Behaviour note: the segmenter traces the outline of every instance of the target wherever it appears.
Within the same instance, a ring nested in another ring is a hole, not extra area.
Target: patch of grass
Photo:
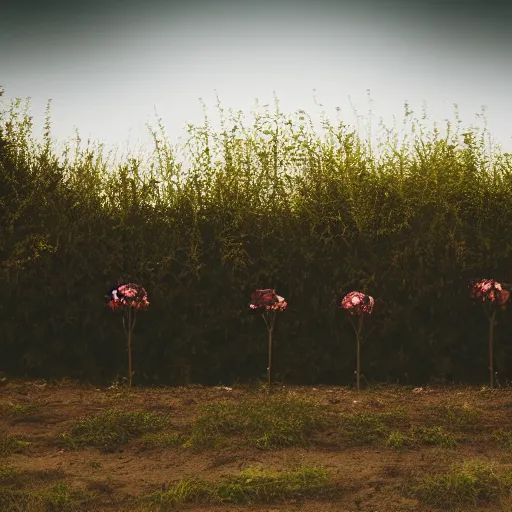
[[[466,403],[462,405],[455,405],[447,403],[448,404],[431,405],[427,407],[435,421],[443,426],[452,430],[462,430],[467,429],[471,430],[479,426],[481,416],[481,412],[476,409],[472,406]]]
[[[492,435],[493,438],[501,448],[512,452],[512,431],[504,429],[499,429],[494,431]]]
[[[440,426],[426,427],[420,426],[422,427],[415,427],[411,429],[411,436],[420,444],[433,445],[445,448],[454,448],[457,446],[457,442],[453,435]]]
[[[95,470],[100,470],[102,466],[101,462],[99,461],[92,460],[87,462],[87,466]]]
[[[71,510],[76,509],[77,502],[82,500],[86,495],[82,493],[78,493],[71,489],[68,483],[64,482],[60,482],[50,487],[39,491],[36,495],[39,501],[45,504],[46,508],[52,510]]]
[[[1,485],[0,488],[0,509],[11,512],[18,511],[20,512],[29,510],[29,506],[33,503],[30,493],[14,489]]]
[[[390,425],[401,424],[409,420],[409,414],[406,408],[398,406],[387,411],[379,412],[372,413],[383,423],[389,426]]]
[[[5,487],[0,487],[0,502],[1,510],[8,512],[62,512],[83,510],[81,507],[84,501],[93,495],[76,492],[65,482],[61,482],[48,488],[37,490],[22,490],[12,489]]]
[[[268,449],[290,446],[304,446],[308,444],[308,438],[317,428],[321,428],[326,422],[326,417],[320,405],[314,402],[293,397],[279,396],[258,398],[235,403],[220,403],[212,404],[201,407],[202,416],[196,420],[192,426],[192,434],[184,445],[196,449],[213,447],[221,436],[238,435],[244,436],[247,442],[261,448]]]
[[[209,503],[214,501],[216,488],[215,484],[196,478],[186,478],[174,484],[169,490],[163,491],[157,491],[148,498],[149,501],[160,505],[175,505],[183,503]]]
[[[30,442],[20,436],[11,435],[5,430],[0,430],[0,456],[4,457],[10,455],[14,453],[22,453],[30,446]]]
[[[338,427],[342,436],[343,440],[351,444],[358,445],[374,444],[383,438],[389,432],[389,427],[382,421],[381,414],[377,413],[357,413],[353,414],[340,414],[339,418],[340,422]]]
[[[18,471],[10,465],[6,465],[2,464],[1,466],[0,464],[0,485],[4,485],[11,484],[15,481]]]
[[[296,470],[279,472],[264,471],[256,468],[250,468],[233,477],[228,478],[217,487],[217,499],[222,502],[241,503],[249,503],[254,502],[265,503],[294,498],[305,498],[309,496],[316,496],[321,490],[325,488],[329,478],[328,472],[323,468],[304,466]]]
[[[156,432],[144,434],[141,437],[140,442],[140,446],[142,449],[165,448],[169,448],[181,446],[186,442],[186,436],[180,433],[165,431],[160,432]]]
[[[399,431],[395,430],[389,434],[386,440],[386,446],[392,448],[396,450],[402,450],[406,448],[410,448],[416,446],[416,441],[413,436],[409,436]]]
[[[131,508],[130,507],[129,512],[167,512],[171,510],[173,510],[172,506],[160,505],[162,506],[154,505],[144,505],[136,508]]]
[[[454,448],[458,445],[453,435],[440,426],[426,427],[412,427],[407,435],[397,430],[392,431],[386,439],[386,446],[398,450],[402,450],[406,448],[414,448],[420,445],[429,445],[438,446],[444,448]]]
[[[413,390],[413,386],[408,385],[404,385],[389,383],[384,383],[386,382],[381,383],[377,382],[378,383],[373,383],[369,385],[366,391],[371,394],[390,393],[401,394],[405,394]]]
[[[59,512],[83,510],[82,506],[84,501],[93,497],[94,495],[73,490],[66,481],[57,481],[48,486],[48,481],[63,477],[62,472],[43,472],[19,471],[12,467],[3,465],[0,469],[0,510],[7,512]]]
[[[410,487],[409,491],[415,497],[425,503],[440,508],[447,509],[464,506],[494,503],[498,502],[501,496],[508,492],[512,483],[510,471],[499,474],[495,464],[478,460],[469,460],[453,466],[447,473],[428,475],[422,478],[419,484]]]
[[[266,393],[267,389],[267,382],[265,379],[257,378],[253,378],[248,380],[246,384],[233,384],[233,389],[242,389],[246,392],[251,395],[261,395],[262,393]],[[275,382],[273,386],[275,388]]]
[[[65,473],[60,470],[29,470],[21,471],[9,465],[0,465],[0,486],[13,486],[17,489],[21,489],[26,487],[41,486],[53,484],[63,480],[65,477]]]
[[[11,403],[0,406],[0,412],[3,417],[12,422],[18,422],[39,421],[42,404],[38,402],[31,402],[27,403]]]
[[[223,503],[244,504],[267,503],[282,501],[288,499],[302,499],[316,496],[326,489],[329,478],[329,474],[325,469],[311,466],[303,466],[294,470],[277,472],[251,468],[243,471],[239,474],[227,477],[221,482],[208,482],[197,479],[185,479],[178,482],[165,492],[158,492],[149,497],[150,501],[161,504],[200,503]]]
[[[90,418],[81,419],[74,422],[69,432],[62,435],[65,445],[71,449],[75,449],[85,446],[96,446],[106,453],[115,451],[132,439],[139,437],[145,433],[154,432],[163,429],[168,426],[168,417],[143,411],[125,412],[111,409]]]

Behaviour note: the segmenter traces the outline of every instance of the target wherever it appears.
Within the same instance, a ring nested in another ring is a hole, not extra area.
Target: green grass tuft
[[[220,482],[206,482],[199,479],[184,479],[173,485],[168,491],[156,493],[149,497],[150,501],[161,504],[202,503],[223,503],[244,504],[267,503],[277,502],[289,499],[301,499],[318,496],[321,492],[325,490],[329,479],[329,474],[325,469],[316,467],[303,466],[295,470],[277,472],[273,471],[267,471],[257,468],[249,468],[237,475],[226,477]]]
[[[207,405],[201,408],[202,416],[196,420],[192,426],[192,432],[185,446],[198,449],[212,447],[222,436],[240,435],[249,443],[264,449],[270,449],[291,446],[304,446],[308,444],[310,435],[326,423],[326,417],[319,405],[311,401],[290,397],[282,397],[277,396],[266,398],[253,398],[237,403],[224,403]]]
[[[446,509],[464,506],[474,506],[478,504],[488,504],[498,502],[501,496],[509,492],[512,480],[510,472],[498,473],[494,464],[478,460],[470,460],[454,465],[449,472],[424,476],[418,484],[410,487],[410,493],[425,503],[440,508]]]
[[[457,446],[457,442],[453,435],[445,430],[442,426],[425,427],[421,426],[422,427],[415,427],[411,429],[411,435],[418,443],[426,445],[433,445],[445,448],[454,448]]]
[[[386,446],[398,450],[402,450],[406,448],[416,448],[420,445],[427,445],[438,446],[444,448],[456,448],[457,442],[453,435],[440,426],[428,427],[419,426],[421,427],[410,427],[408,435],[397,430],[392,431],[388,436],[386,440]]]
[[[24,422],[39,421],[42,404],[37,402],[31,402],[29,403],[11,403],[0,406],[0,415],[12,422]]]
[[[143,411],[125,412],[111,409],[91,418],[76,420],[73,424],[69,432],[62,435],[65,445],[71,449],[75,449],[85,446],[95,446],[106,452],[113,452],[126,443],[147,433],[153,432],[164,429],[168,424],[168,417]]]
[[[408,435],[404,434],[400,431],[394,430],[388,436],[386,440],[386,446],[394,449],[399,451],[406,448],[410,448],[416,446],[416,441],[413,436]]]
[[[508,451],[512,451],[512,431],[507,429],[499,429],[494,431],[492,435],[493,438],[500,447]]]
[[[350,444],[359,445],[373,444],[381,440],[388,432],[389,428],[384,422],[379,413],[357,413],[353,414],[341,414],[339,418],[340,422],[338,427],[344,441]]]
[[[84,508],[82,508],[84,500],[92,497],[92,494],[82,493],[72,490],[68,483],[62,482],[44,489],[34,490],[19,490],[6,487],[0,487],[0,506],[2,511],[9,512],[78,512]]]
[[[0,456],[5,457],[15,453],[23,453],[30,446],[30,442],[25,439],[21,436],[17,436],[9,434],[6,430],[0,430]]]
[[[431,413],[436,423],[443,425],[443,426],[452,430],[472,430],[479,427],[481,420],[481,412],[470,405],[466,404],[460,405],[444,404],[426,406]]]

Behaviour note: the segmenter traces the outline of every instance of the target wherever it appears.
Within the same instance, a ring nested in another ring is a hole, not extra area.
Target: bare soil
[[[202,512],[238,511],[269,512],[300,511],[323,512],[368,512],[431,511],[435,509],[403,494],[402,488],[419,475],[447,470],[452,463],[473,458],[496,462],[502,467],[512,467],[512,455],[492,439],[491,433],[498,429],[512,429],[512,389],[484,390],[477,388],[429,388],[421,390],[394,387],[357,392],[353,389],[329,386],[311,387],[278,386],[273,394],[291,394],[310,398],[325,404],[330,410],[342,412],[382,412],[399,406],[407,408],[410,425],[436,424],[428,406],[467,404],[479,411],[478,429],[462,428],[458,434],[461,443],[454,449],[429,446],[399,451],[386,446],[345,446],[330,432],[321,432],[310,447],[262,450],[255,447],[234,445],[196,452],[179,446],[144,450],[136,439],[114,453],[104,453],[93,447],[77,450],[63,448],[61,435],[69,430],[73,421],[114,407],[129,411],[143,410],[170,414],[176,428],[192,423],[200,414],[199,405],[222,401],[242,401],[255,392],[241,386],[232,388],[195,386],[151,389],[110,387],[101,389],[69,382],[49,383],[42,381],[8,381],[0,387],[0,412],[13,405],[41,404],[30,414],[18,417],[0,416],[0,428],[31,441],[27,450],[4,457],[1,463],[35,474],[58,470],[61,478],[76,488],[99,493],[100,498],[91,510],[133,511],[144,510],[139,500],[151,493],[165,488],[187,475],[213,481],[252,466],[280,470],[300,461],[327,468],[331,472],[334,491],[328,498],[315,498],[268,505],[207,505],[191,503],[176,506],[175,510]],[[512,499],[506,495],[499,504],[484,504],[471,510],[512,511]]]

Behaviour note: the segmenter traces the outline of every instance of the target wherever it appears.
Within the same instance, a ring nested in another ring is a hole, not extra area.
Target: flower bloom
[[[251,310],[277,310],[283,311],[287,308],[287,303],[283,297],[276,295],[275,290],[271,289],[255,290],[251,296],[251,302],[249,306]]]
[[[149,305],[148,297],[145,289],[142,286],[132,283],[121,285],[111,291],[109,297],[108,307],[114,311],[119,309],[132,308],[136,310],[145,310]]]
[[[374,299],[370,296],[360,292],[353,291],[349,293],[344,296],[341,302],[341,308],[346,309],[352,315],[359,315],[365,313],[371,314],[374,304]]]
[[[503,290],[501,284],[493,279],[483,279],[483,280],[475,282],[470,285],[470,294],[472,298],[484,302],[489,301],[498,305],[502,306],[508,301],[510,294],[508,290]]]

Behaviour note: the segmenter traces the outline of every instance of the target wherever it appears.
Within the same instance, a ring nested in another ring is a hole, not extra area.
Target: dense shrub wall
[[[78,137],[73,158],[69,146],[58,158],[51,143],[49,113],[42,145],[33,141],[31,115],[17,102],[3,115],[0,131],[0,283],[0,369],[13,375],[80,378],[104,383],[126,373],[126,344],[121,319],[105,307],[104,296],[112,284],[138,282],[147,289],[151,306],[137,317],[134,342],[134,383],[230,383],[263,376],[266,370],[266,330],[262,319],[247,314],[250,295],[255,288],[273,287],[288,300],[288,310],[277,318],[273,361],[277,379],[300,383],[351,383],[355,366],[355,336],[345,314],[335,306],[343,294],[356,289],[370,294],[377,300],[373,315],[365,320],[366,339],[362,348],[362,371],[369,381],[399,381],[421,384],[437,378],[469,383],[486,382],[488,374],[487,321],[482,306],[470,302],[467,286],[471,277],[493,277],[505,283],[512,282],[512,161],[510,155],[487,151],[485,135],[470,129],[441,137],[438,131],[421,131],[400,146],[391,134],[380,143],[378,153],[341,122],[335,126],[324,120],[324,134],[317,135],[304,111],[288,117],[277,111],[256,115],[251,126],[246,128],[239,114],[223,120],[221,131],[213,131],[206,118],[204,126],[188,126],[189,140],[181,149],[170,144],[161,125],[154,132],[155,152],[145,159],[131,157],[113,167],[99,146],[82,146]],[[495,367],[501,379],[512,378],[512,310],[499,311],[495,340]],[[417,124],[408,111],[406,121]]]

